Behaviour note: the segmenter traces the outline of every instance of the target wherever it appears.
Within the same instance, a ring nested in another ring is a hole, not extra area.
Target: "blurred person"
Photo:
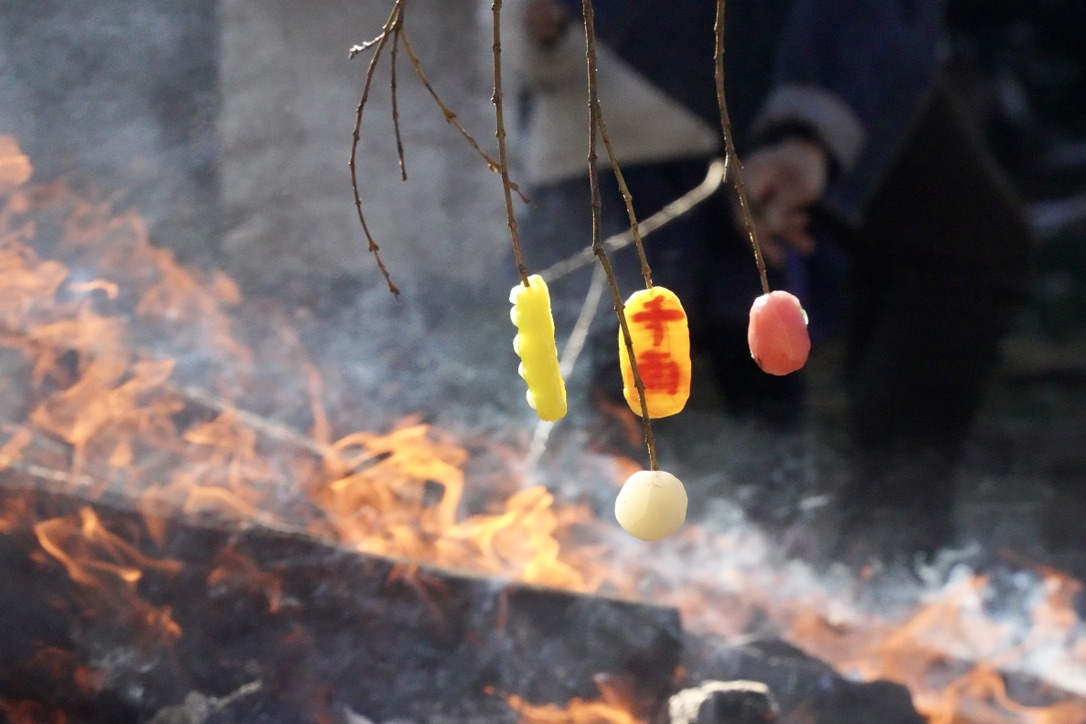
[[[840,536],[830,553],[857,561],[873,556],[929,554],[953,540],[954,467],[998,356],[999,343],[1028,291],[1032,240],[1016,195],[943,75],[943,2],[935,0],[728,0],[727,99],[773,287],[791,289],[810,312],[813,340],[844,332],[852,470],[833,502]],[[710,157],[720,151],[712,57],[715,4],[709,0],[595,0],[599,51],[599,92],[604,114],[640,219],[697,184]],[[655,281],[680,295],[690,316],[693,349],[709,357],[732,412],[759,416],[783,426],[802,417],[802,374],[774,379],[754,369],[745,340],[746,313],[760,289],[748,245],[722,193],[646,241]],[[524,222],[529,253],[561,257],[585,244],[588,201],[585,161],[587,117],[580,0],[519,0],[523,32],[520,69],[530,96],[525,158],[535,206]],[[602,176],[606,234],[621,229],[626,217],[612,178]],[[636,259],[615,260],[626,289],[637,288]]]

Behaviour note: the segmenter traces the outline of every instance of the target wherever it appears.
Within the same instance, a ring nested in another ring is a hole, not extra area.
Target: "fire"
[[[181,629],[172,619],[170,609],[154,607],[141,599],[135,588],[147,571],[156,571],[166,575],[176,574],[182,568],[178,562],[151,560],[117,535],[107,530],[92,509],[82,507],[77,520],[72,517],[56,518],[40,522],[34,526],[34,532],[43,550],[63,565],[72,581],[91,592],[84,600],[84,607],[97,616],[122,616],[125,626],[150,647],[160,646],[181,637]]]
[[[533,705],[512,694],[507,700],[513,708],[521,717],[523,724],[642,724],[643,720],[622,709],[601,701],[588,701],[578,698],[572,699],[564,708],[553,705]]]
[[[372,553],[579,590],[597,587],[605,568],[565,560],[557,535],[591,517],[585,509],[555,507],[553,496],[541,486],[526,488],[491,510],[462,516],[466,452],[449,436],[410,419],[384,435],[359,431],[334,442],[321,400],[321,375],[301,356],[299,375],[309,393],[310,436],[241,409],[235,402],[252,378],[254,351],[237,337],[228,308],[241,302],[236,285],[219,273],[202,278],[179,265],[169,252],[150,246],[142,220],[135,213],[113,213],[108,201],[83,198],[60,183],[28,188],[13,142],[0,143],[0,171],[6,197],[0,199],[0,346],[25,357],[26,420],[1,421],[0,471],[88,499],[127,499],[144,514],[144,534],[161,546],[167,535],[170,518],[180,515],[239,523],[254,521],[296,528],[299,513],[309,533]],[[36,565],[60,568],[75,587],[73,616],[116,617],[149,647],[167,647],[184,634],[168,611],[141,598],[141,584],[149,576],[176,576],[181,562],[148,557],[126,540],[133,531],[112,532],[92,508],[41,519],[26,498],[5,495],[0,501],[0,535],[30,528],[43,552]],[[259,591],[273,613],[281,604],[281,582],[240,558],[227,558],[207,579],[210,586]],[[221,360],[224,373],[211,375],[210,390],[179,381],[177,360],[159,348],[162,337],[183,350],[188,344],[210,370]],[[4,703],[15,721],[43,721],[50,715],[10,701]],[[287,346],[300,347],[288,329],[275,331]],[[67,262],[39,257],[38,246],[48,247]],[[284,496],[284,480],[299,484],[293,495]]]
[[[1003,672],[1015,670],[1019,662],[1041,654],[1054,671],[1080,668],[1084,660],[1081,648],[1074,650],[1075,614],[1071,603],[1082,584],[1057,572],[1042,569],[1044,597],[1030,609],[1034,622],[1024,640],[1016,623],[995,621],[981,613],[989,583],[985,576],[970,575],[946,587],[903,621],[870,616],[842,625],[813,610],[798,611],[788,619],[789,640],[800,641],[807,651],[863,678],[886,678],[904,683],[914,692],[915,705],[935,724],[952,724],[964,721],[1002,721],[1015,714],[1023,721],[1070,724],[1086,718],[1086,701],[1069,701],[1047,706],[1024,706],[1014,701],[1007,692]]]
[[[1013,699],[1000,672],[1031,656],[1056,675],[1086,669],[1086,644],[1071,603],[1083,585],[1054,571],[1040,570],[1043,581],[1026,627],[991,619],[982,609],[988,582],[983,576],[963,576],[905,616],[884,618],[854,610],[812,584],[792,597],[784,574],[764,569],[766,542],[754,536],[691,529],[650,550],[664,563],[653,565],[642,550],[623,556],[612,526],[600,523],[586,506],[560,503],[546,487],[520,480],[508,497],[473,506],[465,496],[468,453],[455,436],[413,418],[388,430],[350,432],[339,437],[323,401],[335,394],[290,328],[275,325],[271,346],[288,350],[274,360],[256,352],[232,312],[245,304],[235,284],[221,273],[198,274],[148,242],[144,224],[135,212],[116,213],[107,200],[85,198],[59,183],[30,187],[31,167],[12,139],[0,137],[0,347],[26,359],[12,387],[25,395],[22,419],[0,420],[0,471],[16,485],[57,490],[88,500],[123,499],[144,516],[140,530],[114,530],[92,507],[45,512],[10,490],[0,496],[0,535],[28,535],[38,542],[35,569],[64,575],[74,591],[67,604],[75,617],[115,617],[147,647],[168,647],[185,635],[169,610],[142,598],[148,579],[171,579],[182,570],[181,562],[147,555],[133,540],[161,548],[177,516],[241,525],[253,522],[303,533],[371,554],[398,559],[390,578],[413,585],[438,613],[442,593],[419,573],[419,562],[579,592],[606,591],[676,605],[689,628],[723,636],[743,634],[758,611],[789,639],[853,676],[903,681],[932,722],[1019,720],[1047,724],[1086,722],[1086,704],[1075,700],[1026,707]],[[640,722],[637,703],[603,686],[600,701],[572,700],[562,708],[506,697],[526,722]],[[210,587],[255,594],[275,613],[285,605],[281,580],[240,555],[225,555],[207,578]],[[58,648],[42,647],[28,665],[92,691],[102,684],[93,667]],[[278,418],[280,397],[256,386],[257,359],[304,390]],[[63,716],[12,698],[0,705],[13,722],[63,721]],[[634,461],[615,459],[615,482],[626,478]],[[186,377],[179,358],[194,360],[197,372]]]
[[[561,558],[560,531],[590,518],[588,511],[580,508],[555,509],[553,495],[541,486],[526,488],[507,499],[498,511],[464,517],[459,516],[464,488],[463,466],[467,453],[450,439],[424,425],[410,423],[385,435],[355,433],[331,445],[327,462],[332,473],[328,482],[317,489],[314,498],[331,514],[339,539],[369,553],[436,562],[442,566],[515,577],[522,581],[581,591],[590,590],[604,574],[602,566],[576,566]]]
[[[600,700],[591,701],[578,697],[572,698],[563,708],[552,704],[531,704],[515,694],[503,697],[518,714],[523,724],[646,724],[649,716],[643,703],[639,702],[630,682],[599,674],[594,682],[600,694]]]
[[[104,579],[112,577],[131,585],[138,583],[146,568],[159,568],[166,572],[176,572],[180,566],[174,563],[151,561],[123,540],[105,529],[97,515],[89,508],[82,508],[79,513],[78,526],[72,519],[58,518],[41,522],[34,526],[34,531],[43,549],[59,561],[66,569],[71,579],[76,583],[87,586],[103,586]]]
[[[301,371],[310,392],[314,433],[293,458],[270,454],[283,437],[267,425],[259,427],[227,398],[175,384],[176,361],[140,350],[125,316],[108,313],[128,298],[134,319],[169,323],[174,344],[196,339],[247,377],[254,353],[232,333],[232,319],[223,309],[241,301],[236,286],[219,273],[204,282],[177,264],[169,252],[149,246],[144,225],[135,214],[111,214],[107,203],[69,197],[53,186],[43,196],[51,217],[60,216],[62,247],[84,265],[96,264],[125,280],[126,288],[109,278],[75,282],[71,270],[55,260],[39,260],[23,239],[8,238],[1,248],[17,262],[4,267],[13,281],[0,303],[5,335],[0,341],[24,353],[33,363],[32,381],[40,396],[28,418],[34,435],[62,441],[72,448],[66,473],[139,488],[128,492],[155,501],[173,501],[189,515],[213,514],[239,520],[274,520],[269,504],[280,479],[312,481],[308,493],[333,528],[319,531],[366,552],[420,560],[577,590],[590,590],[603,577],[603,567],[574,566],[563,560],[557,535],[561,529],[589,518],[587,510],[556,510],[553,496],[540,486],[516,493],[498,510],[460,519],[466,454],[449,436],[410,421],[386,434],[354,433],[332,443],[319,398],[320,376],[310,364]],[[33,193],[21,189],[8,202],[13,218],[29,212]],[[180,429],[175,419],[199,406],[209,407],[214,416]],[[166,453],[173,465],[160,470],[146,466],[150,454]],[[147,490],[144,480],[166,479]]]

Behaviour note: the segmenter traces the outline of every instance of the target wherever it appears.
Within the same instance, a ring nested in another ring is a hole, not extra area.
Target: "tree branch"
[[[734,146],[730,121],[724,90],[724,68],[725,0],[717,0],[716,9],[714,59],[716,92],[726,157],[731,165],[729,176],[740,210],[743,225],[751,244],[763,292],[769,294],[769,288],[766,269],[756,231],[754,220],[741,174],[741,167]]]
[[[493,103],[495,107],[496,125],[496,133],[499,155],[498,169],[501,175],[502,184],[514,258],[522,283],[525,287],[529,287],[528,274],[521,248],[516,219],[512,203],[512,190],[508,169],[504,118],[501,62],[500,20],[501,16],[502,0],[493,0],[492,8],[493,18],[493,68],[494,72]]]
[[[592,0],[582,0],[586,43],[586,57],[589,99],[589,136],[588,167],[592,215],[592,248],[604,271],[607,278],[626,351],[630,362],[635,385],[639,395],[642,422],[651,470],[659,470],[656,452],[656,445],[647,408],[646,390],[639,372],[633,348],[632,339],[624,312],[625,308],[613,270],[601,243],[601,219],[602,205],[597,168],[596,133],[599,127],[600,107],[598,96],[596,51]]]
[[[389,17],[380,35],[361,46],[354,46],[349,53],[349,58],[354,58],[361,52],[371,46],[375,48],[366,72],[363,89],[356,110],[351,149],[348,164],[350,172],[354,201],[358,218],[368,244],[368,249],[373,255],[391,293],[398,297],[399,289],[392,281],[391,277],[379,254],[380,247],[376,242],[369,228],[363,211],[357,176],[357,154],[360,138],[361,122],[380,55],[392,34],[397,33],[402,21],[402,13],[407,0],[396,0]]]

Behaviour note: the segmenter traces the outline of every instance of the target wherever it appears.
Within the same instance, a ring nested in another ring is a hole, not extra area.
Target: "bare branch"
[[[613,252],[626,247],[633,241],[634,228],[644,238],[688,212],[698,204],[712,196],[725,180],[728,168],[727,158],[718,158],[711,163],[703,181],[697,186],[671,202],[655,213],[640,222],[633,228],[613,235],[601,243],[607,252]],[[567,275],[595,261],[594,250],[590,245],[537,273],[546,281],[550,282]]]
[[[400,123],[398,91],[398,51],[402,44],[415,73],[441,110],[446,121],[454,126],[471,147],[484,159],[490,170],[500,172],[507,203],[507,210],[515,255],[522,280],[527,285],[527,272],[521,255],[515,217],[512,210],[511,193],[515,192],[524,202],[529,201],[517,184],[510,180],[504,146],[505,136],[501,104],[500,67],[500,47],[497,22],[500,12],[500,0],[495,8],[495,95],[498,121],[499,161],[495,160],[481,148],[448,105],[444,103],[428,79],[406,33],[404,20],[407,0],[395,0],[392,10],[380,34],[364,44],[351,46],[348,54],[349,60],[372,48],[374,52],[367,68],[364,84],[356,110],[350,155],[348,163],[356,213],[366,239],[368,249],[373,255],[390,291],[398,297],[399,292],[380,256],[380,248],[370,229],[363,210],[357,168],[362,119],[381,54],[391,40],[391,61],[390,79],[392,116],[401,180],[407,180],[404,146]]]
[[[366,72],[364,85],[356,111],[350,156],[348,164],[350,171],[354,199],[357,215],[368,244],[368,249],[373,255],[391,293],[398,297],[399,291],[380,257],[379,248],[369,228],[363,211],[357,176],[357,154],[360,138],[361,122],[380,55],[391,35],[401,23],[403,8],[407,0],[396,0],[390,15],[380,35],[364,46],[354,46],[359,49],[375,45],[375,50]],[[348,57],[356,57],[355,47]]]
[[[597,81],[597,61],[592,0],[582,0],[586,43],[586,54],[589,100],[589,136],[588,167],[592,215],[592,248],[605,273],[611,293],[623,340],[631,366],[634,383],[639,395],[642,422],[651,470],[659,470],[656,452],[656,445],[647,408],[646,390],[639,371],[633,348],[632,339],[624,312],[625,308],[613,270],[601,243],[601,219],[602,205],[597,168],[596,133],[599,127],[600,111]]]
[[[299,432],[283,424],[239,407],[209,392],[193,386],[178,387],[168,387],[186,400],[220,414],[227,413],[233,415],[242,423],[270,439],[289,444],[323,458],[330,458],[336,455],[330,446],[321,444],[309,436]]]
[[[494,78],[493,101],[496,117],[496,133],[499,155],[499,163],[498,168],[500,172],[514,257],[518,272],[525,287],[529,286],[527,269],[522,254],[516,220],[512,202],[511,184],[508,173],[508,169],[504,120],[501,61],[500,23],[502,0],[493,0],[492,8],[493,18],[493,58]]]
[[[618,160],[611,143],[603,115],[601,106],[598,111],[596,120],[600,135],[608,155],[609,161],[623,199],[630,224],[630,233],[640,261],[641,272],[646,288],[652,288],[652,282],[651,271],[641,237],[641,233],[632,202],[632,197],[620,168]]]
[[[401,40],[414,70],[421,83],[441,110],[446,122],[452,125],[456,129],[475,152],[482,157],[492,171],[498,171],[499,163],[484,151],[460,121],[457,115],[440,97],[430,82],[410,42],[406,28],[402,28],[401,33]],[[510,186],[524,202],[528,202],[528,198],[516,183],[511,181]]]
[[[404,155],[404,151],[399,120],[397,84],[397,69],[398,51],[403,31],[403,14],[401,9],[401,16],[395,27],[391,53],[390,87],[391,91],[391,109],[398,159],[401,175],[401,180],[406,181],[407,175]]]
[[[356,56],[372,47],[381,41],[384,33],[376,37],[359,45],[354,45],[349,49],[348,58],[349,60],[353,60]]]
[[[716,92],[726,157],[731,165],[729,176],[741,212],[742,222],[751,244],[763,291],[768,294],[769,288],[766,269],[756,231],[755,224],[742,178],[740,165],[734,146],[724,89],[724,68],[725,0],[717,0],[716,10],[714,59]]]

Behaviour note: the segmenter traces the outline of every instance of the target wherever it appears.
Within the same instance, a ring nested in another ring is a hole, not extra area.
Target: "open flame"
[[[174,561],[148,559],[120,537],[105,528],[96,514],[90,508],[82,508],[77,517],[54,518],[34,524],[34,532],[42,549],[62,565],[73,582],[77,584],[84,615],[119,617],[118,623],[124,630],[133,632],[137,642],[149,649],[168,645],[181,636],[181,628],[172,620],[169,608],[157,608],[144,601],[136,591],[136,587],[145,574],[153,571],[170,575],[178,572],[182,566]]]
[[[1050,706],[1023,706],[1009,696],[1001,669],[1012,670],[1017,659],[1029,657],[1032,652],[1044,652],[1053,671],[1081,668],[1084,642],[1073,634],[1077,624],[1070,599],[1083,585],[1055,571],[1048,571],[1042,588],[1044,597],[1031,609],[1033,623],[1022,636],[1022,628],[1010,622],[995,621],[982,614],[983,600],[989,581],[982,575],[969,575],[953,583],[902,620],[879,620],[871,616],[859,626],[838,626],[814,612],[800,612],[792,621],[791,639],[805,642],[808,651],[864,678],[886,678],[910,684],[917,708],[926,713],[933,724],[953,724],[958,721],[1025,721],[1050,724],[1080,722],[1086,710],[1081,700],[1057,703]]]
[[[472,515],[463,514],[467,452],[451,434],[411,419],[386,432],[358,431],[335,439],[324,401],[323,377],[286,328],[275,332],[291,353],[262,365],[294,364],[283,372],[305,389],[305,410],[287,425],[249,411],[257,356],[229,310],[244,305],[237,287],[221,273],[198,275],[148,243],[145,226],[136,213],[114,213],[108,201],[88,199],[59,183],[30,187],[31,166],[13,139],[0,137],[0,348],[24,356],[15,384],[25,395],[20,419],[0,419],[0,474],[91,499],[119,495],[143,513],[147,534],[161,544],[171,514],[290,527],[365,552],[403,560],[393,574],[410,585],[425,586],[414,574],[417,561],[579,592],[601,591],[653,598],[681,609],[687,627],[723,636],[743,634],[757,610],[766,611],[789,640],[859,678],[885,677],[905,683],[932,722],[1015,721],[1062,724],[1086,721],[1086,704],[1075,699],[1032,708],[1013,701],[999,672],[1023,657],[1045,658],[1046,671],[1070,673],[1061,682],[1085,695],[1086,642],[1071,604],[1082,583],[1045,569],[1027,627],[997,622],[983,612],[986,579],[965,574],[900,619],[861,613],[812,583],[798,596],[783,573],[766,571],[759,538],[693,529],[651,549],[666,562],[656,567],[639,553],[622,553],[629,544],[583,506],[559,503],[544,486],[528,486]],[[146,557],[88,508],[46,518],[22,497],[0,497],[0,535],[33,534],[41,548],[35,566],[62,570],[77,592],[72,615],[113,616],[148,647],[168,646],[184,635],[169,611],[144,599],[141,584],[148,576],[178,576],[180,562]],[[527,722],[640,722],[635,702],[602,685],[600,701],[573,700],[563,708],[506,698]],[[239,555],[222,560],[207,583],[259,592],[274,612],[282,605],[280,580]],[[26,668],[85,691],[102,685],[97,673],[60,648],[41,647]],[[25,701],[0,701],[11,722],[63,721]],[[205,385],[186,382],[173,355],[183,355]],[[719,563],[739,550],[753,563],[729,568]],[[615,484],[626,475],[617,460]],[[646,579],[657,579],[657,590],[646,590]]]
[[[598,675],[594,682],[599,692],[599,699],[591,701],[575,697],[561,707],[551,704],[535,705],[516,695],[506,695],[506,699],[515,711],[522,717],[522,721],[532,724],[640,724],[648,720],[644,704],[638,700],[637,693],[627,680]]]
[[[524,721],[534,724],[638,724],[644,720],[627,711],[622,703],[614,704],[605,701],[587,701],[575,697],[564,707],[552,705],[533,705],[514,695],[509,695],[508,700],[515,711],[522,716]]]

